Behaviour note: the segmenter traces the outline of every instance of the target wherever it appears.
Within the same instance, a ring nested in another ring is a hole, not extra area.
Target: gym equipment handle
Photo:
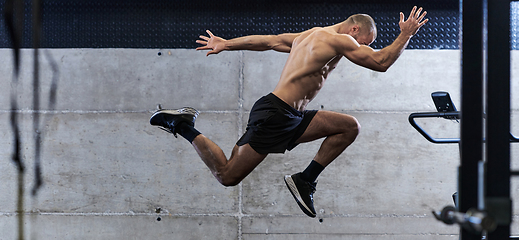
[[[410,124],[423,136],[429,141],[433,143],[441,144],[448,143],[459,143],[461,139],[457,138],[433,138],[423,129],[416,123],[415,118],[431,118],[435,117],[437,118],[456,119],[460,119],[460,111],[453,111],[451,112],[428,112],[414,113],[410,114],[409,119]],[[510,142],[519,142],[519,139],[511,133],[509,137]]]
[[[435,117],[440,118],[455,119],[459,119],[460,114],[459,111],[455,111],[451,112],[432,112],[414,113],[410,114],[409,119],[410,124],[423,136],[429,141],[433,143],[441,144],[448,143],[459,143],[461,139],[457,138],[434,138],[432,137],[423,129],[416,123],[415,118],[431,118]]]

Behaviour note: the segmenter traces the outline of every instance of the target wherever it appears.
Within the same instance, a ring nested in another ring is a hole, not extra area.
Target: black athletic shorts
[[[243,136],[238,140],[237,145],[241,146],[248,143],[255,151],[261,154],[274,153],[283,153],[287,150],[291,150],[299,144],[294,143],[304,132],[317,112],[317,110],[306,110],[302,112],[295,109],[271,93],[257,100],[251,111],[246,130]]]

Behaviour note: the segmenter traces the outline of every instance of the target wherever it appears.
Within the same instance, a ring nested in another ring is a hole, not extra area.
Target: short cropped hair
[[[377,30],[375,22],[372,18],[372,17],[366,14],[354,14],[349,17],[346,21],[347,21],[352,24],[358,24],[362,31],[364,27],[364,30],[368,30],[373,33],[374,38],[376,39],[377,35]]]

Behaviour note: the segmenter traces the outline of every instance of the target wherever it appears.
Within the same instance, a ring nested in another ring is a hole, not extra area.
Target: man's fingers
[[[417,12],[416,10],[415,17],[416,18],[418,18],[419,17],[421,12],[422,12],[423,8],[421,6],[418,10]]]
[[[202,47],[197,47],[196,50],[204,50],[211,49],[212,51],[212,49],[206,46],[200,46]]]
[[[427,11],[426,11],[421,7],[414,6],[411,11],[409,16],[406,20],[404,15],[401,11],[400,14],[400,20],[399,24],[402,31],[408,32],[412,35],[411,36],[416,34],[421,27],[429,21],[429,19],[425,19],[426,14],[427,16]]]
[[[203,44],[203,45],[207,45],[208,42],[207,41],[197,40],[196,39],[196,43]]]
[[[205,55],[208,56],[212,54],[216,54],[220,52],[222,50],[215,50],[214,47],[216,46],[212,46],[210,47],[206,45],[208,45],[210,41],[218,41],[223,40],[223,39],[214,36],[211,31],[207,30],[206,29],[206,33],[210,36],[209,37],[201,35],[199,37],[204,40],[196,40],[196,43],[202,44],[206,46],[202,46],[195,49],[198,50],[211,50]],[[214,45],[212,42],[211,45]]]
[[[429,19],[426,19],[422,22],[421,22],[419,26],[420,28],[427,23]]]
[[[425,12],[418,18],[418,22],[422,21],[423,18],[424,20],[425,15],[426,17],[427,11],[423,11]]]
[[[415,6],[414,6],[410,13],[409,17],[408,18],[408,19],[412,18],[416,11],[417,7]]]

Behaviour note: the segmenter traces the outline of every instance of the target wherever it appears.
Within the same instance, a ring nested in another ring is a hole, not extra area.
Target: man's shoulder
[[[322,41],[333,45],[338,44],[340,45],[353,43],[356,41],[355,40],[351,35],[347,34],[343,34],[339,33],[332,29],[323,28],[317,29],[316,28],[316,32],[312,35]]]
[[[322,27],[315,27],[313,28],[308,30],[304,33],[301,36],[302,39],[306,39],[310,40],[315,41],[315,40],[323,42],[328,42],[329,39],[332,39],[336,32],[332,31],[329,29]]]
[[[322,37],[333,37],[353,39],[350,34],[343,34],[339,33],[332,28],[328,27],[317,27],[311,29],[314,30],[316,34]]]
[[[351,35],[347,34],[341,34],[336,31],[332,28],[328,27],[315,27],[308,30],[298,37],[300,42],[304,40],[314,42],[314,44],[322,44],[327,45],[334,48],[342,48],[340,49],[354,47],[356,42],[356,41]]]

